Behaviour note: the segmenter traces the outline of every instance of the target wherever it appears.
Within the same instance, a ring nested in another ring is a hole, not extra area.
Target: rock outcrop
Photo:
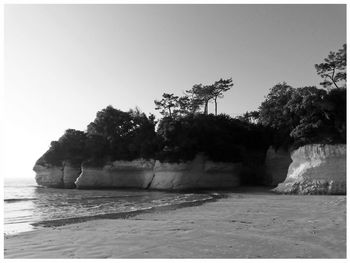
[[[271,146],[267,150],[266,154],[265,163],[265,171],[263,182],[264,185],[271,186],[276,186],[280,183],[281,183],[286,179],[288,171],[289,166],[292,162],[290,151],[286,150],[287,149],[280,148],[276,150]]]
[[[310,144],[310,145],[303,146],[292,152],[291,157],[293,161],[289,167],[287,177],[285,181],[277,186],[274,191],[281,193],[292,194],[346,194],[346,145],[342,144],[334,145]]]
[[[314,144],[304,146],[292,152],[290,156],[288,151],[279,150],[275,152],[271,147],[267,152],[264,166],[259,170],[261,166],[258,162],[254,167],[245,167],[240,163],[212,162],[199,153],[194,160],[180,163],[171,163],[141,159],[130,161],[115,161],[100,167],[84,165],[80,168],[64,161],[61,166],[55,166],[40,162],[34,166],[37,184],[48,187],[59,188],[88,188],[92,189],[99,188],[129,188],[171,190],[196,189],[225,189],[237,187],[244,180],[244,176],[261,181],[261,176],[265,185],[279,185],[273,190],[278,193],[297,194],[346,194],[346,145],[328,145]],[[258,175],[252,177],[252,171]]]
[[[154,169],[154,177],[149,188],[152,189],[172,190],[195,189],[217,189],[230,188],[238,186],[240,181],[239,177],[242,167],[242,163],[230,163],[214,162],[207,160],[203,155],[197,155],[195,160],[181,163],[163,163],[159,161],[156,161]]]
[[[46,163],[36,164],[33,169],[37,173],[35,178],[38,185],[55,188],[75,188],[75,181],[78,177],[81,171],[80,167],[72,164],[68,162],[63,162],[61,166],[54,166]]]
[[[68,162],[64,162],[61,167],[44,164],[36,164],[34,170],[36,173],[36,180],[39,185],[57,188],[76,188],[84,189],[107,188],[128,188],[172,190],[187,189],[218,189],[231,188],[239,185],[240,181],[240,174],[242,170],[242,163],[233,163],[213,162],[198,154],[197,157],[192,161],[180,163],[162,163],[159,161],[141,159],[130,161],[118,161],[112,162],[101,167],[96,167],[89,165],[84,165],[80,168],[75,167]]]
[[[63,167],[61,166],[54,166],[46,164],[36,164],[33,169],[36,173],[35,179],[38,185],[55,188],[62,188],[64,187],[63,178]]]
[[[64,188],[76,188],[75,182],[76,180],[79,176],[81,172],[81,168],[82,167],[73,165],[67,162],[64,164],[63,171],[63,182]]]
[[[76,187],[81,189],[102,188],[140,188],[144,189],[148,187],[152,181],[153,175],[154,160],[150,160],[138,159],[139,160],[127,161],[116,161],[100,167],[85,166],[83,165],[81,174],[80,175],[75,182]]]

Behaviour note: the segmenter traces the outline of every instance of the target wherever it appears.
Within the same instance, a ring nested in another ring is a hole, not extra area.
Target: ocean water
[[[78,219],[87,219],[93,217],[103,217],[105,214],[110,216],[150,210],[157,208],[168,207],[184,204],[189,204],[209,200],[214,198],[215,193],[177,192],[171,192],[140,190],[89,190],[67,189],[60,189],[48,188],[37,186],[34,180],[13,180],[4,182],[4,231],[5,235],[11,235],[33,230],[51,222],[63,222],[68,223]]]

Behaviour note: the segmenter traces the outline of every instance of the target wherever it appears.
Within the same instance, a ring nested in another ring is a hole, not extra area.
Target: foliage
[[[212,91],[212,97],[214,101],[215,105],[215,115],[217,115],[217,99],[219,98],[223,98],[223,93],[229,90],[233,86],[232,79],[232,78],[227,79],[223,79],[221,78],[220,80],[215,82],[213,86],[214,87]]]
[[[318,75],[319,75],[325,80],[320,83],[324,88],[337,88],[346,87],[346,44],[344,44],[343,47],[336,52],[331,51],[328,56],[328,57],[324,59],[325,63],[315,64],[316,71]]]
[[[317,93],[304,95],[301,104],[300,121],[299,125],[295,127],[296,128],[290,132],[295,141],[295,147],[311,143],[346,143],[346,88],[334,89],[328,92],[328,93],[323,90],[318,90]],[[316,90],[318,89],[314,88],[312,89]],[[301,92],[304,89],[300,89]]]
[[[204,107],[204,111],[203,112],[204,114],[208,114],[208,106],[209,102],[213,97],[214,85],[207,85],[197,84],[193,86],[191,90],[187,90],[186,92],[191,95],[191,97],[195,100],[200,103],[200,105]]]
[[[277,147],[281,145],[286,146],[292,146],[296,147],[310,143],[322,143],[345,142],[345,134],[346,120],[345,116],[346,110],[346,96],[345,89],[334,89],[329,92],[315,87],[305,87],[295,89],[285,83],[275,85],[271,90],[266,99],[261,105],[259,109],[259,123],[274,129],[274,145]]]
[[[152,114],[148,117],[143,113],[138,110],[132,110],[125,112],[115,109],[111,106],[109,106],[96,114],[96,119],[88,125],[87,131],[88,135],[102,136],[97,140],[105,140],[104,146],[102,148],[104,152],[104,157],[107,156],[113,160],[130,160],[138,158],[149,158],[153,157],[157,142],[155,130],[155,118]]]
[[[96,134],[87,134],[87,137],[85,150],[87,154],[87,156],[84,162],[89,162],[90,164],[101,165],[106,161],[108,161],[109,151],[109,143],[106,137]]]
[[[38,160],[38,164],[45,162],[55,165],[62,165],[63,161],[69,160],[71,164],[76,165],[81,163],[86,157],[85,147],[86,139],[86,133],[73,129],[69,129],[65,131],[64,135],[60,137],[58,141],[52,141],[49,150]]]
[[[155,130],[156,121],[153,115],[147,116],[138,110],[132,110],[125,112],[115,109],[111,106],[108,107],[98,112],[94,121],[89,124],[87,128],[87,133],[71,129],[67,130],[63,136],[57,141],[53,141],[50,148],[38,161],[39,164],[44,162],[56,165],[62,165],[62,162],[67,161],[74,164],[80,164],[83,162],[87,162],[95,164],[102,164],[107,161],[118,160],[130,160],[140,158],[153,158],[158,148],[159,142]]]
[[[172,94],[164,93],[161,100],[155,100],[156,110],[159,110],[163,117],[171,117],[175,118],[191,114],[195,114],[203,107],[203,114],[208,114],[208,106],[210,101],[213,100],[215,104],[215,115],[217,115],[217,102],[218,98],[223,98],[223,93],[229,90],[232,85],[232,78],[226,79],[221,79],[210,85],[196,84],[189,90],[186,90],[186,95],[179,97]]]
[[[178,107],[178,101],[179,97],[174,95],[174,94],[163,93],[162,97],[164,97],[159,101],[155,100],[154,102],[156,106],[155,110],[160,110],[160,113],[164,116],[168,116],[172,117],[174,108]]]
[[[173,162],[192,160],[197,153],[202,153],[209,157],[212,161],[241,161],[243,157],[243,153],[246,148],[266,148],[269,143],[265,137],[261,137],[262,126],[259,127],[255,125],[249,124],[222,114],[215,116],[211,114],[207,115],[203,114],[198,114],[194,115],[188,115],[178,119],[164,118],[161,120],[157,131],[163,142],[162,146],[162,150],[157,157],[158,159]]]

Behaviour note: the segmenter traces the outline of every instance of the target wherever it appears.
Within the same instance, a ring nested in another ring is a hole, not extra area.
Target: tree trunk
[[[170,106],[168,109],[169,113],[169,116],[172,117],[171,110]]]
[[[214,99],[215,107],[215,116],[217,116],[217,98]]]
[[[204,114],[207,115],[208,113],[208,101],[206,101],[205,104],[204,110]]]

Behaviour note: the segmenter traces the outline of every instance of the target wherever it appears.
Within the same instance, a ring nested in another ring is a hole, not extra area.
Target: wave
[[[117,195],[113,196],[96,196],[88,197],[84,197],[84,199],[94,200],[95,199],[112,199],[119,198],[134,197],[140,197],[140,195]],[[70,198],[73,199],[79,199],[77,198]]]
[[[12,198],[8,199],[4,199],[4,202],[9,202],[7,203],[15,202],[19,202],[28,201],[37,200],[37,198]]]
[[[180,208],[188,207],[193,206],[198,206],[203,204],[207,202],[212,202],[218,199],[225,197],[225,195],[213,194],[207,197],[202,199],[188,200],[178,203],[167,203],[159,205],[144,207],[137,208],[133,208],[132,210],[113,213],[100,214],[85,216],[66,218],[52,220],[48,220],[32,223],[30,224],[35,227],[54,227],[83,222],[99,219],[125,219],[136,216],[140,214],[147,213],[151,213],[165,211],[174,210]]]

